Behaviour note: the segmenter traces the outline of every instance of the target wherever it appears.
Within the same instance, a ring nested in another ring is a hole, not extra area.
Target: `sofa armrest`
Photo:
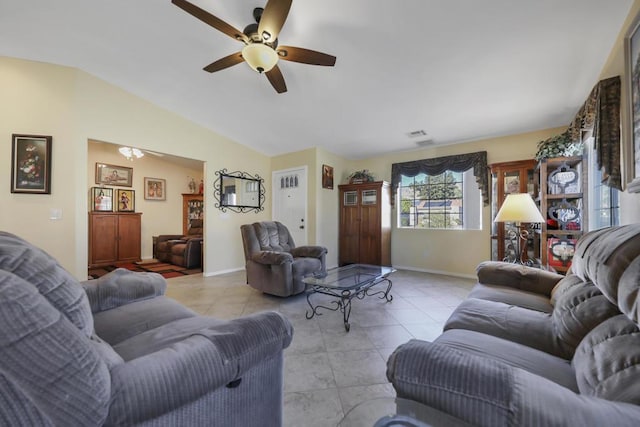
[[[305,257],[320,258],[327,253],[327,248],[320,246],[302,246],[291,249],[291,254],[295,257]]]
[[[552,290],[555,286],[564,276],[541,269],[509,263],[497,261],[486,261],[479,264],[476,271],[479,283],[493,285],[505,286],[543,295],[550,296]]]
[[[416,340],[412,340],[394,350],[387,363],[387,375],[396,390],[398,397],[412,399],[452,415],[473,425],[486,426],[502,425],[507,426],[571,425],[592,426],[608,425],[625,426],[635,426],[640,418],[640,406],[580,395],[554,382],[519,368],[512,367],[502,362],[433,343]]]
[[[238,387],[238,393],[242,393],[243,383],[251,380],[244,375],[253,368],[276,358],[282,358],[283,350],[291,343],[293,332],[290,322],[278,312],[264,312],[232,320],[195,331],[183,340],[174,343],[165,348],[114,367],[111,372],[112,402],[107,423],[111,425],[133,425],[158,418],[162,415],[190,404],[224,386]]]
[[[164,295],[166,288],[166,280],[160,274],[152,273],[133,272],[124,268],[119,268],[95,280],[90,280],[81,283],[88,297],[92,312],[95,313],[111,309],[140,300],[152,298],[157,296]]]
[[[261,264],[268,265],[279,265],[293,262],[293,255],[287,252],[267,251],[259,251],[251,255],[251,260]]]

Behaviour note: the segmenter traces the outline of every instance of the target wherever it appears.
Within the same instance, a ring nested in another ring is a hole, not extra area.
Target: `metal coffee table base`
[[[393,296],[389,294],[392,287],[392,281],[387,278],[382,278],[354,289],[341,291],[317,285],[313,285],[307,294],[307,301],[312,311],[306,311],[306,318],[310,319],[317,315],[322,315],[317,309],[324,309],[334,311],[340,310],[343,314],[344,326],[348,333],[350,329],[349,319],[351,311],[351,301],[355,298],[362,299],[366,296],[374,296],[379,295],[379,299],[384,299],[388,302],[392,302]],[[329,307],[318,304],[314,306],[311,301],[311,296],[318,293],[338,298],[330,303],[336,306]],[[387,286],[385,290],[378,290],[372,291],[370,288],[387,281]]]

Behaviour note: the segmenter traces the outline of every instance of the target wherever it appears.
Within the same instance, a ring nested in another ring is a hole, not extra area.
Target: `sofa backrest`
[[[265,250],[290,252],[295,246],[293,239],[288,230],[282,223],[275,221],[264,221],[252,224],[261,250]]]
[[[606,320],[620,314],[619,293],[619,285],[623,276],[628,270],[632,261],[640,255],[640,224],[612,227],[589,232],[578,241],[570,273],[558,282],[551,295],[551,302],[554,307],[552,320],[555,332],[559,339],[559,346],[564,350],[566,358],[571,358],[576,348],[585,336],[595,327]]]
[[[0,232],[0,270],[8,271],[25,280],[29,286],[34,286],[49,302],[54,307],[67,317],[85,336],[90,337],[93,331],[93,319],[87,296],[78,281],[62,267],[58,263],[55,259],[44,251],[32,245],[19,237],[7,232]]]
[[[82,330],[72,323],[71,319],[55,306],[48,295],[42,295],[37,287],[12,272],[0,270],[0,396],[0,425],[102,425],[108,414],[111,391],[111,379],[108,367]],[[59,288],[53,288],[52,292],[57,292]]]

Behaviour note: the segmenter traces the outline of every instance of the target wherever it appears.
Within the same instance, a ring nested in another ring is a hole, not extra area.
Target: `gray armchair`
[[[287,228],[279,222],[268,221],[242,225],[241,228],[246,264],[247,284],[265,293],[284,297],[301,293],[305,290],[305,284],[301,281],[304,276],[320,271],[326,271],[326,258],[327,248],[319,246],[306,246],[296,247],[293,239]]]
[[[0,416],[0,425],[25,426],[97,426],[101,425],[194,426],[281,426],[283,403],[283,351],[292,341],[292,328],[287,319],[275,312],[265,312],[228,321],[198,315],[164,295],[166,281],[156,273],[139,273],[118,269],[96,280],[79,283],[47,254],[15,236],[0,231]]]

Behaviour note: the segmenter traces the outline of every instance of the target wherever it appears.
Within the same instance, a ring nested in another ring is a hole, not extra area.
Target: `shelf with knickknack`
[[[588,182],[587,172],[583,165],[585,159],[581,156],[548,158],[541,160],[539,164],[540,186],[540,211],[547,220],[542,225],[541,231],[542,265],[562,273],[566,272],[570,267],[574,253],[576,241],[586,230],[588,222],[587,214],[588,208],[586,191]]]

